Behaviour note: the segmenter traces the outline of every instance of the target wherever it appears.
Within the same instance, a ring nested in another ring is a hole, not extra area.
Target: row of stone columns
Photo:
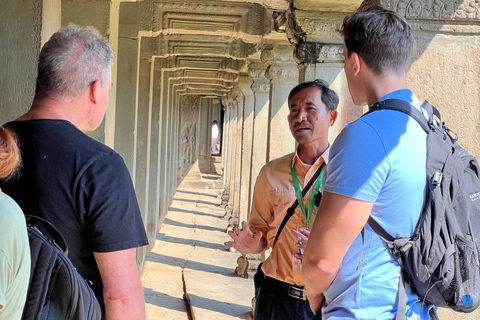
[[[296,145],[289,129],[287,118],[289,112],[287,99],[291,89],[301,82],[322,78],[331,84],[335,91],[344,93],[345,83],[340,44],[335,45],[340,53],[337,57],[337,61],[322,63],[318,62],[323,46],[317,43],[313,43],[307,47],[311,52],[310,56],[294,55],[294,48],[290,45],[274,45],[263,50],[259,59],[249,61],[246,72],[240,75],[235,83],[235,88],[224,101],[226,112],[226,124],[227,128],[224,150],[228,150],[224,154],[224,197],[227,207],[227,213],[231,215],[229,225],[234,226],[247,219],[250,211],[255,181],[263,165],[272,160],[294,151]],[[332,140],[336,133],[332,133]]]

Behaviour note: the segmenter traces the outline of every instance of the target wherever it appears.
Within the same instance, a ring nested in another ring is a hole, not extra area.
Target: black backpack
[[[86,279],[81,276],[67,257],[67,247],[64,238],[56,228],[44,219],[32,216],[26,216],[31,255],[31,272],[26,302],[22,317],[23,320],[96,320],[102,318],[100,306]]]
[[[422,108],[426,110],[429,116],[428,122],[422,113],[405,101],[395,99],[391,99],[374,104],[369,111],[388,109],[403,112],[414,118],[427,133],[427,196],[425,206],[411,238],[394,238],[383,229],[373,218],[369,217],[368,224],[386,243],[392,254],[396,257],[404,272],[402,276],[421,299],[427,303],[440,307],[445,307],[461,312],[473,312],[480,304],[480,170],[477,160],[464,149],[457,144],[457,135],[451,131],[441,119],[439,111],[427,102],[422,103]],[[399,285],[399,301],[397,319],[405,316],[406,305],[403,280]]]

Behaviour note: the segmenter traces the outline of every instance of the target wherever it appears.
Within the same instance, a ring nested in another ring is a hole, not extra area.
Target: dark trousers
[[[292,289],[290,284],[269,277],[265,277],[256,296],[255,312],[254,319],[257,320],[309,320],[313,319],[318,320],[322,319],[320,310],[315,316],[310,308],[308,301],[292,297],[294,296],[298,296],[298,290]]]

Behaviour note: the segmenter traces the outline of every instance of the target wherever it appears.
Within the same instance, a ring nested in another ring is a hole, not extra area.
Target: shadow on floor
[[[246,314],[251,311],[251,307],[232,303],[214,300],[194,295],[189,294],[190,301],[194,301],[194,306],[197,308],[209,310],[218,312],[223,314],[241,318],[242,319],[246,319]],[[236,292],[232,292],[232,296],[234,296]]]
[[[217,203],[200,200],[187,199],[181,198],[173,198],[173,201],[186,202],[192,203],[196,203],[208,205],[215,206],[221,206]]]
[[[191,260],[187,261],[183,258],[179,258],[152,252],[148,252],[147,255],[149,261],[156,263],[166,264],[171,266],[178,267],[185,269],[198,270],[196,271],[207,272],[217,274],[227,277],[238,277],[234,272],[234,271],[231,267],[229,268],[223,267],[216,265],[192,261]]]
[[[195,229],[193,228],[209,231],[215,231],[224,232],[225,230],[224,228],[220,228],[203,225],[195,224],[188,224],[172,220],[168,218],[165,218],[163,224],[166,225],[170,225],[180,227],[190,228]]]
[[[176,192],[177,193],[181,193],[192,194],[205,196],[215,198],[218,196],[216,195],[209,194],[207,193],[203,193],[191,191],[177,189]]]
[[[173,207],[169,207],[168,210],[173,212],[177,212],[190,213],[192,214],[204,216],[218,218],[222,218],[223,214],[212,214],[200,211],[194,210],[190,210],[179,208]]]
[[[181,238],[176,237],[168,236],[162,233],[157,233],[156,239],[167,243],[171,243],[189,245],[207,248],[210,249],[214,249],[218,250],[227,251],[228,247],[222,244],[203,241]]]
[[[144,288],[145,303],[147,304],[154,305],[159,307],[177,311],[181,311],[181,307],[186,308],[184,300],[181,298],[176,297],[160,292],[155,291],[149,288]]]

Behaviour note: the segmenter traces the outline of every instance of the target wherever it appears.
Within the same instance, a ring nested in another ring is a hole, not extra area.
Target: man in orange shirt
[[[335,122],[337,115],[338,95],[321,79],[297,85],[290,93],[288,99],[289,110],[288,121],[291,132],[298,144],[297,151],[267,163],[262,169],[257,179],[254,191],[252,210],[248,222],[242,222],[242,229],[235,227],[227,233],[234,239],[224,244],[232,247],[243,254],[260,253],[273,246],[277,233],[289,207],[298,199],[299,205],[284,227],[271,254],[261,266],[265,276],[256,295],[255,320],[274,320],[291,319],[306,320],[311,319],[314,315],[309,306],[304,293],[301,265],[301,256],[309,234],[308,228],[314,220],[318,205],[319,197],[315,197],[320,191],[322,173],[302,199],[301,192],[315,173],[328,158],[328,130]]]

